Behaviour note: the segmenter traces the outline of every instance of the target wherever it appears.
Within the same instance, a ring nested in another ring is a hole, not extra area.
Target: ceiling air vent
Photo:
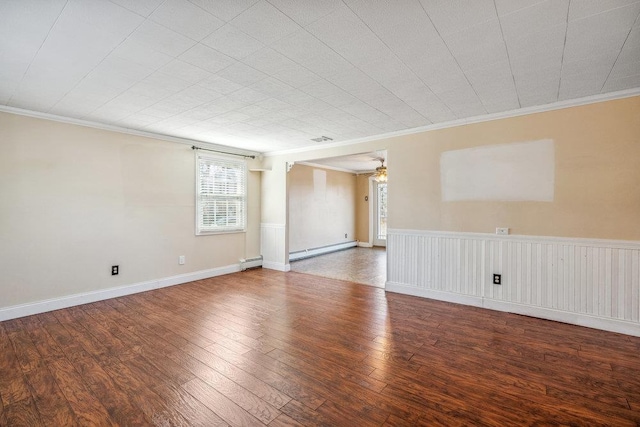
[[[311,139],[312,141],[317,142],[332,141],[333,139],[329,137],[325,136],[321,136],[321,137]]]

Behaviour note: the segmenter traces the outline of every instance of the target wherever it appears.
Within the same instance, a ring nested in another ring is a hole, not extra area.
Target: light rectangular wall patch
[[[440,160],[442,201],[534,201],[551,202],[554,198],[555,171],[554,142],[549,139],[534,141],[513,143],[442,152]]]

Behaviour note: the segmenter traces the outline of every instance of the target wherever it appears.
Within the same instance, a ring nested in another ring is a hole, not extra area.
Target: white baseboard
[[[355,247],[359,244],[355,241],[350,241],[350,242],[334,244],[321,247],[294,252],[289,254],[289,261],[293,261],[323,254],[334,252],[345,249]]]
[[[358,242],[358,247],[368,248],[372,248],[373,246],[373,244],[372,243],[364,242]]]
[[[640,337],[640,325],[622,320],[597,317],[585,314],[573,313],[541,307],[537,307],[479,297],[427,289],[417,288],[394,282],[387,282],[385,287],[386,291],[460,304],[479,307],[493,310],[512,313],[581,326]]]
[[[76,294],[24,304],[8,307],[0,308],[0,321],[12,319],[94,302],[171,286],[194,281],[232,273],[240,272],[240,264],[235,264],[226,266],[152,280],[118,287]]]
[[[290,264],[286,264],[277,262],[262,261],[262,267],[268,269],[286,272],[290,271]]]

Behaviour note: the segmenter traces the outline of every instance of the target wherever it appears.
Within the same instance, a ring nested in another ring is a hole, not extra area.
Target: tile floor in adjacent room
[[[381,288],[384,288],[386,279],[386,248],[382,247],[366,248],[357,247],[291,262],[291,269],[292,271],[365,284]]]

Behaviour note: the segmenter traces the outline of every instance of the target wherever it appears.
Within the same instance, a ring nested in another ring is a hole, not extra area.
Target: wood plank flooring
[[[0,323],[0,426],[147,425],[172,426],[312,426],[603,425],[612,426],[640,425],[640,338],[391,293],[372,287],[292,272],[284,273],[258,269]]]

